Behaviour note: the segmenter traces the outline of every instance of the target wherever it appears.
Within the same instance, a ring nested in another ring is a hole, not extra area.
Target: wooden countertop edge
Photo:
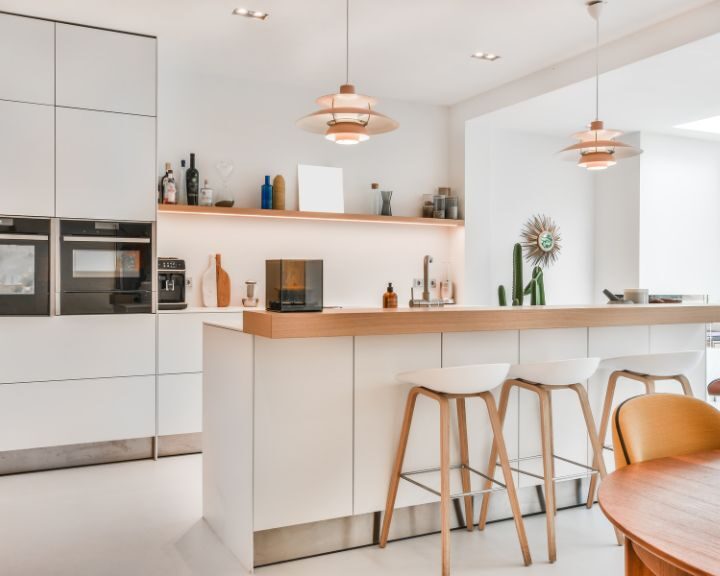
[[[720,306],[706,305],[658,305],[641,306],[611,306],[495,308],[423,310],[335,310],[318,313],[276,313],[264,311],[246,311],[243,318],[244,332],[272,339],[379,335],[544,329],[591,327],[611,327],[641,325],[685,324],[720,322]]]

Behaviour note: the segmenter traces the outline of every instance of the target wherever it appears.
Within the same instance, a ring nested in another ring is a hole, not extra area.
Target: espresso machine
[[[161,310],[181,310],[187,308],[186,297],[186,268],[185,261],[177,258],[158,258],[158,308]]]

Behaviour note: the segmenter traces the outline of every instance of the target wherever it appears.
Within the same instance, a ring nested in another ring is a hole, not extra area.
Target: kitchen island
[[[250,572],[258,565],[375,542],[386,495],[408,387],[395,381],[395,375],[402,371],[487,362],[527,363],[588,356],[599,357],[705,349],[707,324],[720,321],[720,305],[628,305],[614,306],[365,310],[342,309],[296,315],[246,310],[242,329],[216,322],[204,326],[203,444],[204,448],[204,516],[215,532]],[[504,428],[510,458],[520,458],[523,469],[539,472],[539,420],[535,396],[515,391]],[[391,538],[435,531],[440,523],[433,495],[407,483],[401,484]],[[553,407],[555,426],[555,453],[569,459],[591,463],[582,416],[572,395],[557,394]],[[432,403],[419,402],[405,460],[405,469],[433,468],[439,463],[438,414]],[[471,465],[482,470],[487,462],[491,437],[484,413],[470,401],[468,408]],[[588,470],[559,464],[555,474],[572,480],[558,486],[559,507],[581,503]],[[542,503],[535,479],[522,474],[517,479],[524,514],[541,510]],[[595,414],[599,414],[608,374],[601,371],[587,383]],[[702,362],[689,376],[696,397],[705,397],[705,366]],[[490,518],[510,517],[504,498],[494,498]],[[616,403],[640,391],[638,383],[623,382],[616,397]],[[660,383],[657,391],[675,390],[671,384]],[[457,437],[453,437],[452,456],[458,457]],[[614,540],[608,524],[608,545]]]

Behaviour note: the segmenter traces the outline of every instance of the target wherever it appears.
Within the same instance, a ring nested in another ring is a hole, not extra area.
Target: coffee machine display
[[[187,308],[186,297],[186,268],[185,261],[177,258],[158,258],[158,308],[161,310],[181,310]]]

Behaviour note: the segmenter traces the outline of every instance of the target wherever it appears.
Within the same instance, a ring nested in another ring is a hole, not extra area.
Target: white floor
[[[12,576],[237,576],[243,572],[201,519],[201,456],[187,456],[164,459],[4,477],[0,478],[0,575]],[[485,532],[453,531],[451,546],[453,575],[490,574],[534,576],[601,576],[623,573],[623,551],[615,544],[612,531],[596,505],[593,510],[577,509],[558,513],[559,561],[554,565],[547,564],[543,515],[525,520],[535,565],[523,568],[512,522],[491,524]],[[371,547],[258,569],[259,576],[334,576],[437,575],[439,571],[439,536],[431,536],[390,543],[385,550]]]

